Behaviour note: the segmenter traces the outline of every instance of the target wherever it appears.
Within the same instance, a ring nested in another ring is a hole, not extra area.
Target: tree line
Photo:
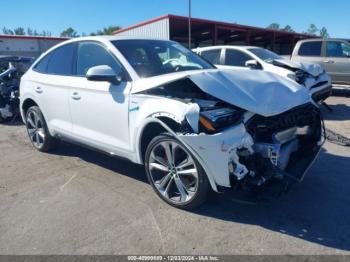
[[[104,35],[112,35],[114,31],[121,29],[120,26],[111,25],[100,30],[98,30],[89,34],[83,33],[79,34],[73,27],[69,27],[61,32],[60,35],[62,37],[75,37],[84,36],[91,35],[89,36]],[[39,31],[29,28],[26,29],[22,27],[18,27],[13,29],[10,29],[4,26],[2,29],[3,34],[10,35],[17,35],[40,36],[52,36],[51,31]],[[319,36],[325,38],[329,38],[330,36],[326,27],[321,27],[320,29],[314,24],[310,24],[310,25],[306,32],[301,33],[308,34],[314,36]],[[272,23],[266,28],[271,29],[278,30],[286,32],[295,32],[291,26],[289,25],[282,27],[277,23]]]
[[[29,28],[26,29],[22,27],[19,27],[12,29],[5,27],[3,27],[2,30],[3,34],[8,35],[20,35],[37,36],[52,36],[51,32],[47,31],[39,31]]]
[[[103,29],[92,32],[89,34],[83,33],[79,34],[76,30],[71,27],[68,28],[62,31],[60,34],[61,37],[75,37],[84,36],[91,35],[89,36],[104,35],[112,35],[114,31],[115,31],[122,28],[120,26],[116,26],[110,25],[112,26],[104,27]],[[38,31],[34,29],[30,28],[24,29],[26,28],[20,27],[14,28],[12,29],[5,27],[2,28],[2,33],[6,35],[13,35],[34,36],[52,36],[52,33],[49,31]]]
[[[324,27],[324,26],[319,29],[315,24],[310,24],[309,28],[301,33],[306,34],[313,36],[319,36],[323,38],[329,38],[330,36],[326,27]],[[285,27],[281,27],[280,24],[276,23],[272,23],[266,28],[271,29],[278,30],[286,32],[295,32],[290,25],[286,25]]]

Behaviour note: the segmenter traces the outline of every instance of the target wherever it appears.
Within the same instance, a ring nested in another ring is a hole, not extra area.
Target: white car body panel
[[[308,78],[304,84],[304,85],[309,91],[311,96],[316,93],[331,86],[331,81],[330,77],[324,70],[320,65],[312,63],[305,63],[295,62],[290,60],[284,59],[278,59],[276,61],[291,68],[303,70],[313,76]],[[295,73],[288,69],[266,62],[247,49],[254,47],[246,46],[213,46],[209,47],[199,48],[193,49],[194,52],[199,53],[203,51],[209,50],[222,49],[231,49],[238,50],[246,54],[251,57],[262,65],[264,71],[274,73],[283,77],[290,78],[295,78]],[[253,70],[247,67],[242,67],[226,65],[220,65],[216,64],[215,67],[222,69],[247,70]],[[312,86],[319,82],[323,82],[324,80],[326,83],[316,88],[311,89]]]
[[[226,102],[230,103],[247,110],[261,115],[268,116],[283,112],[298,105],[310,102],[310,98],[308,92],[302,87],[294,81],[287,78],[283,78],[275,74],[262,71],[257,71],[253,72],[250,70],[238,69],[240,72],[229,70],[213,70],[186,72],[149,78],[144,81],[138,80],[133,86],[132,93],[137,93],[175,81],[186,77],[190,79],[201,89],[205,92]]]
[[[71,84],[72,88],[69,94],[70,107],[72,122],[72,134],[83,141],[89,141],[94,144],[109,147],[111,152],[120,150],[127,151],[131,150],[129,142],[128,126],[129,122],[128,117],[128,113],[129,93],[131,85],[129,82],[122,82],[119,86],[111,85],[105,81],[97,84],[92,81],[89,81],[85,78],[77,77]],[[76,94],[80,99],[73,99]],[[111,121],[111,119],[116,119],[116,121]]]
[[[21,94],[21,99],[25,99],[28,93],[34,101],[38,101],[40,108],[43,108],[44,115],[47,120],[49,128],[54,134],[55,130],[70,133],[72,132],[72,123],[69,106],[69,96],[70,88],[68,87],[72,81],[72,77],[67,76],[45,75],[40,74],[32,70],[30,74],[25,74],[22,78],[22,82],[25,84],[21,84],[22,93]]]
[[[88,37],[84,40],[93,40],[104,44],[108,50],[116,56],[130,75],[131,81],[124,81],[118,85],[113,85],[107,82],[97,82],[89,81],[83,77],[67,76],[63,77],[37,73],[33,70],[34,64],[23,77],[21,84],[21,114],[24,121],[23,103],[28,99],[34,100],[42,110],[51,135],[67,136],[73,140],[107,152],[113,155],[117,155],[127,158],[136,163],[143,164],[140,147],[142,132],[147,125],[152,122],[158,123],[180,140],[196,157],[206,172],[212,188],[217,192],[217,185],[230,187],[228,161],[233,161],[238,167],[239,172],[238,177],[247,171],[239,162],[235,151],[242,147],[251,148],[254,142],[242,123],[235,125],[215,134],[198,133],[199,106],[195,103],[186,103],[172,98],[143,94],[143,92],[180,79],[188,78],[204,92],[223,101],[246,110],[244,121],[256,114],[267,117],[279,114],[301,105],[312,102],[307,90],[291,79],[269,72],[243,69],[231,70],[220,70],[216,69],[185,71],[141,79],[117,49],[109,41],[118,37]],[[167,117],[178,123],[186,120],[194,130],[194,134],[177,133],[170,129],[159,117]],[[38,86],[42,88],[41,92],[34,91]],[[46,53],[66,43],[65,42],[46,52]],[[67,42],[81,41],[74,39]]]

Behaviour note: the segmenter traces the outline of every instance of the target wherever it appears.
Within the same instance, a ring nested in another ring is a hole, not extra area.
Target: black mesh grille
[[[295,108],[284,113],[274,116],[270,117],[266,117],[258,115],[254,116],[246,125],[248,132],[251,134],[255,141],[261,142],[272,143],[272,135],[276,132],[285,130],[289,128],[296,127],[305,127],[303,126],[319,127],[321,122],[320,118],[319,111],[313,104],[308,104],[303,106]]]

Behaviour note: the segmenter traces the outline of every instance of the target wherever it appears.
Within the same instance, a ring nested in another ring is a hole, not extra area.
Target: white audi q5
[[[293,80],[263,71],[235,70],[219,70],[189,50],[173,41],[111,37],[102,36],[71,39],[50,49],[37,60],[22,78],[20,88],[20,110],[33,146],[41,152],[52,150],[58,140],[65,140],[106,152],[112,156],[120,156],[138,164],[144,164],[149,181],[156,193],[167,203],[180,208],[189,209],[203,203],[210,189],[218,192],[227,188],[267,187],[270,181],[281,179],[300,181],[320,150],[324,139],[322,119],[317,105],[311,100],[307,90]]]

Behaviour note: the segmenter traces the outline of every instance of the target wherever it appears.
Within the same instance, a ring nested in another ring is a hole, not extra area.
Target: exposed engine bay
[[[20,79],[25,72],[29,67],[32,62],[32,58],[12,56],[0,56],[0,122],[2,122],[17,115],[19,112],[19,89]]]
[[[297,181],[301,181],[308,167],[318,153],[323,132],[322,125],[322,121],[319,109],[311,104],[307,104],[272,117],[264,117],[257,115],[253,117],[246,123],[246,127],[255,142],[253,148],[255,157],[251,158],[247,157],[242,151],[238,153],[242,163],[246,165],[251,172],[258,174],[259,180],[255,178],[254,182],[260,184],[266,180],[275,177],[281,177],[285,176]],[[270,159],[268,164],[265,159]]]
[[[202,90],[189,78],[185,78],[150,89],[141,92],[142,94],[165,97],[191,105],[195,104],[199,107],[198,128],[197,132],[185,118],[181,123],[182,127],[172,129],[182,141],[201,152],[206,162],[216,166],[213,170],[214,176],[219,176],[218,172],[224,172],[228,174],[227,179],[218,178],[214,180],[218,185],[226,187],[235,187],[239,184],[245,186],[261,186],[273,178],[286,178],[296,181],[301,181],[307,169],[319,152],[323,133],[323,124],[319,109],[313,104],[309,102],[291,109],[285,112],[271,116],[263,116],[238,107],[206,93]]]

